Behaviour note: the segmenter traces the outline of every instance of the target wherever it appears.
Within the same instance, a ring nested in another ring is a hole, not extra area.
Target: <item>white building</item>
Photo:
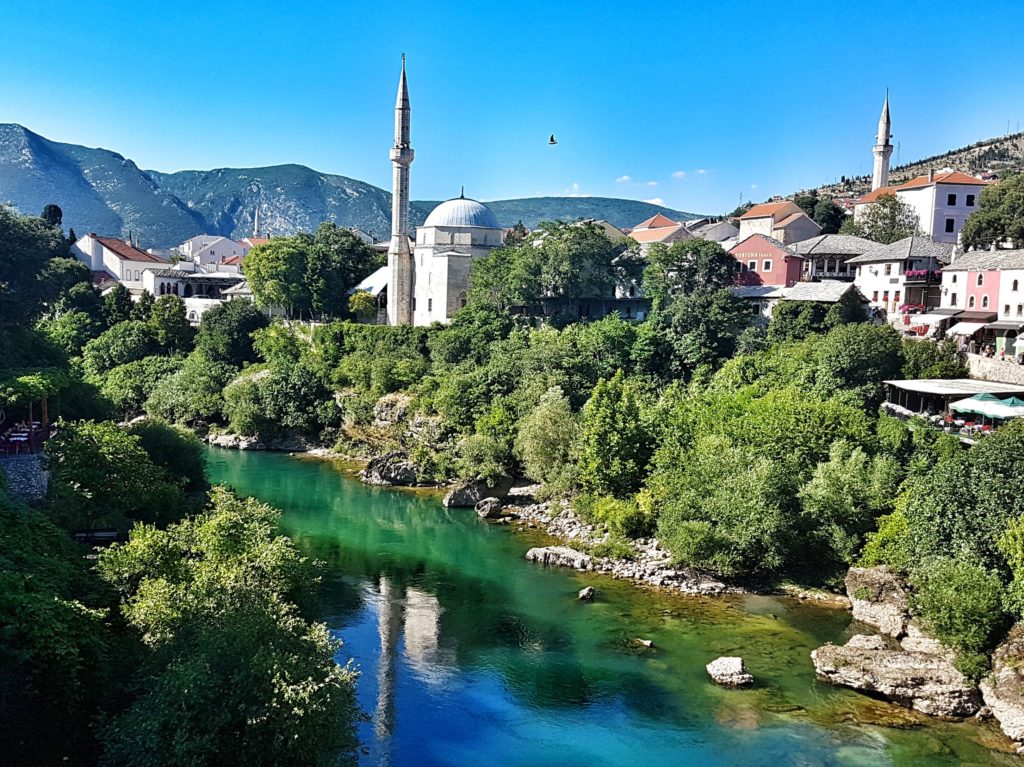
[[[981,191],[990,183],[960,172],[947,170],[937,173],[932,169],[927,173],[895,188],[897,197],[912,207],[918,215],[922,232],[937,242],[955,243],[968,216],[977,210]]]
[[[502,244],[503,231],[493,213],[484,205],[474,200],[461,197],[441,203],[430,213],[422,226],[417,228],[414,255],[414,278],[413,325],[428,325],[434,322],[447,322],[458,310],[466,305],[470,270],[473,261],[487,255]]]
[[[916,312],[938,307],[941,279],[940,269],[952,260],[953,245],[934,242],[927,237],[908,237],[888,245],[877,245],[866,253],[847,260],[846,265],[854,270],[854,283],[868,300],[871,307],[895,313],[903,306],[914,306]]]
[[[223,236],[209,235],[204,234],[192,238],[178,246],[175,250],[181,258],[202,265],[217,264],[232,258],[243,258],[252,247],[246,243],[233,240]]]
[[[113,237],[101,237],[94,233],[90,233],[78,239],[71,247],[70,251],[72,256],[85,263],[93,273],[94,281],[100,281],[100,275],[104,274],[119,282],[135,294],[139,294],[143,288],[143,276],[146,269],[156,266],[166,266],[167,262],[124,241]]]
[[[156,298],[167,295],[174,295],[183,299],[188,320],[193,324],[198,324],[203,314],[211,308],[234,297],[226,291],[245,282],[244,277],[237,271],[219,271],[190,262],[184,261],[167,268],[150,268],[143,271],[142,287]]]
[[[739,241],[742,242],[755,233],[778,240],[786,246],[820,235],[823,229],[792,201],[757,204],[739,218]]]

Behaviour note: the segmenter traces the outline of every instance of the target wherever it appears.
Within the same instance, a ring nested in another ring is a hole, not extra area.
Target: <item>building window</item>
[[[878,303],[878,291],[873,291],[872,296],[872,302]]]
[[[763,272],[769,272],[772,268],[772,260],[763,260],[762,267]]]
[[[889,291],[884,291],[883,294],[883,303],[888,303],[889,299]]]
[[[1008,304],[1004,306],[1004,317],[1009,317],[1010,313],[1010,305]]]
[[[1024,317],[1024,304],[1018,304],[1017,307],[1016,314],[1017,318]]]
[[[977,276],[976,282],[977,286],[982,286],[983,284],[983,274],[979,273]]]
[[[750,271],[756,271],[756,267],[757,263],[756,261],[748,261],[747,265],[747,269]]]
[[[887,276],[891,275],[891,273],[892,265],[887,263],[884,267],[884,274]]]
[[[953,233],[955,226],[955,220],[951,218],[947,218],[945,221],[945,233]]]
[[[894,296],[894,303],[898,305],[900,304],[901,296],[901,291],[895,291]]]
[[[967,194],[966,197],[966,207],[974,207],[975,205],[976,198],[974,194]]]
[[[427,309],[428,313],[433,311],[432,310],[432,298],[428,298],[428,304]]]
[[[975,306],[975,296],[970,296],[968,300],[968,307],[970,308],[974,308]]]
[[[1017,291],[1018,291],[1019,284],[1018,280],[1014,279],[1012,283],[1012,291],[1016,292]]]
[[[862,276],[862,267],[858,266],[857,269],[857,276]]]
[[[958,302],[957,299],[957,294],[953,293],[951,296],[950,303],[951,306],[956,306]]]
[[[986,294],[982,299],[982,308],[988,308],[989,306],[989,298]]]
[[[956,193],[952,194],[947,194],[947,206],[956,206]]]
[[[955,283],[954,284],[957,282],[957,278],[956,274],[953,274],[951,277],[951,283]]]

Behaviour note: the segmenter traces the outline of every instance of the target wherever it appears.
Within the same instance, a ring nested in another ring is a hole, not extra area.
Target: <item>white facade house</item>
[[[179,245],[175,250],[181,258],[199,264],[207,265],[220,263],[231,258],[244,258],[251,248],[247,243],[233,240],[226,237],[213,235],[198,235]]]
[[[166,261],[117,238],[99,236],[95,233],[90,233],[78,239],[70,248],[71,255],[86,264],[92,272],[95,278],[100,274],[105,274],[123,285],[135,294],[141,293],[143,286],[143,278],[145,269],[167,265]]]
[[[470,267],[473,261],[487,255],[503,243],[503,231],[493,213],[484,205],[474,200],[461,197],[441,203],[429,215],[422,226],[417,228],[414,252],[414,276],[413,325],[428,325],[434,322],[448,322],[455,313],[467,303]]]
[[[739,242],[743,241],[754,234],[760,234],[777,240],[787,246],[822,234],[822,228],[791,200],[772,203],[765,203],[754,206],[739,218]]]
[[[977,210],[981,192],[989,183],[966,174],[949,170],[937,173],[930,169],[928,174],[914,179],[895,188],[897,197],[912,207],[918,215],[921,231],[937,242],[955,243],[968,216]]]
[[[209,266],[205,267],[191,262],[184,261],[170,267],[146,269],[143,273],[143,288],[157,298],[167,295],[179,296],[184,301],[187,319],[193,324],[198,324],[203,314],[210,308],[233,298],[227,291],[245,282],[244,277],[236,271],[221,271]]]
[[[951,261],[954,246],[950,244],[936,243],[925,237],[908,237],[889,245],[878,246],[866,253],[847,260],[847,266],[854,270],[854,283],[868,300],[871,307],[894,313],[902,306],[912,305],[921,311],[938,306],[939,290],[942,278],[939,270]]]

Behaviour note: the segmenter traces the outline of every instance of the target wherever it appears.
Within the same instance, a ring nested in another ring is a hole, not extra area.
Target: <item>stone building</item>
[[[743,241],[754,234],[760,234],[776,239],[786,246],[822,234],[822,228],[792,201],[757,204],[739,218],[739,242]]]

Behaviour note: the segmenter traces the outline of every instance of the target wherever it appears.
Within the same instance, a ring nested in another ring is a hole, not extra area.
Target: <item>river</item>
[[[351,660],[360,672],[357,698],[372,720],[360,728],[367,766],[487,765],[579,767],[717,765],[1020,765],[1019,758],[987,749],[1009,747],[992,724],[940,722],[816,681],[808,652],[825,641],[844,642],[851,629],[847,612],[774,597],[695,598],[644,589],[604,576],[541,568],[522,559],[527,548],[543,537],[479,521],[470,509],[445,510],[436,494],[368,488],[333,463],[283,455],[210,449],[208,460],[210,478],[282,509],[284,530],[305,553],[324,562],[321,618],[344,643],[339,662]],[[721,655],[741,655],[757,682],[752,690],[726,690],[709,682],[703,665]],[[595,602],[578,602],[575,593],[586,584],[598,588]],[[653,648],[635,647],[636,638],[653,640]]]

